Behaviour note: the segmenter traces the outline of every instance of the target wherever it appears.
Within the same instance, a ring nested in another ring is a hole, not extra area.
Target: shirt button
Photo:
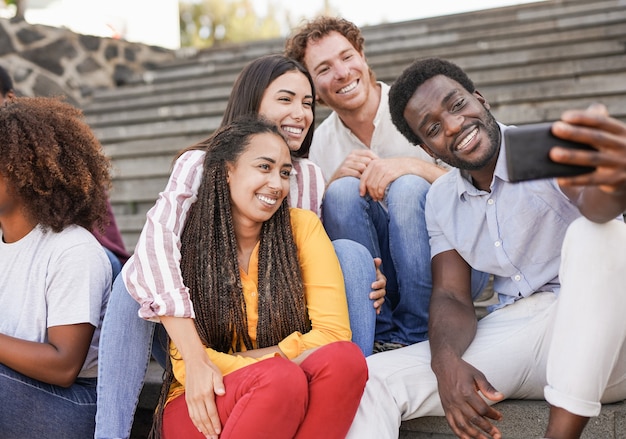
[[[495,241],[494,245],[496,246],[494,247],[500,247],[501,245],[501,241],[497,240],[499,241]]]
[[[494,200],[490,198],[490,200],[489,198],[487,202],[489,205],[493,205],[495,201]]]
[[[256,292],[252,292],[250,295],[253,297],[255,297],[257,293]]]
[[[514,278],[515,281],[520,281],[521,279],[521,275],[517,274],[519,275],[515,275]]]

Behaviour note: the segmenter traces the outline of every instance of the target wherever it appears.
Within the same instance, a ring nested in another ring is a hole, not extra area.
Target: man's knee
[[[626,225],[622,222],[616,220],[601,224],[595,223],[583,217],[580,217],[569,225],[564,242],[564,251],[570,253],[570,251],[581,256],[591,258],[592,260],[609,258],[614,259],[618,259],[625,255],[624,249],[626,245]],[[585,250],[582,252],[577,252],[581,249]]]
[[[420,176],[412,175],[403,175],[390,184],[387,196],[389,203],[398,202],[411,202],[411,200],[421,203],[425,200],[426,195],[431,186],[429,182]]]
[[[359,198],[359,188],[360,180],[354,177],[343,177],[332,182],[327,188],[324,195],[324,205],[333,204],[342,205],[345,203]]]

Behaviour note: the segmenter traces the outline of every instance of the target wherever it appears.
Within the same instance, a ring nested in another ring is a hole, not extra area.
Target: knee
[[[335,206],[342,206],[346,203],[360,198],[359,191],[359,179],[352,177],[343,177],[332,182],[327,188],[324,194],[324,205],[326,206],[330,205]]]
[[[368,378],[368,372],[367,363],[363,354],[359,347],[355,343],[344,341],[329,344],[321,348],[319,354],[322,358],[317,359],[322,362],[327,376],[337,383],[337,388],[352,389],[363,389]]]
[[[412,174],[408,174],[400,177],[393,181],[389,187],[389,195],[397,197],[425,198],[426,195],[431,186],[429,182],[422,177]]]
[[[389,187],[387,198],[388,204],[400,203],[404,205],[410,204],[421,205],[425,203],[426,196],[431,186],[429,182],[420,176],[412,175],[403,175],[394,181]]]
[[[273,358],[263,361],[268,363],[265,372],[261,378],[265,388],[269,390],[267,397],[273,396],[277,399],[276,403],[285,404],[292,407],[301,406],[305,407],[308,402],[308,381],[306,376],[300,367],[295,363],[289,360],[282,358]]]
[[[600,245],[603,247],[607,240],[614,239],[621,239],[625,236],[624,223],[620,221],[611,221],[601,224],[593,222],[584,217],[580,217],[572,222],[568,228],[567,235],[571,240],[575,240],[588,239],[592,241],[601,241]]]
[[[373,263],[373,257],[365,246],[355,241],[347,239],[336,239],[332,241],[335,252],[345,275],[344,266],[349,271],[357,267],[361,270],[369,272],[375,270]]]
[[[615,220],[601,224],[595,223],[583,217],[581,217],[571,223],[568,228],[564,242],[564,249],[568,254],[575,254],[579,256],[588,258],[592,261],[609,259],[616,261],[621,261],[625,258],[623,250],[626,245],[626,226],[623,222]],[[585,251],[578,251],[583,248]]]
[[[394,181],[389,187],[386,199],[389,206],[390,212],[393,212],[395,205],[403,209],[412,212],[421,212],[424,210],[426,197],[431,185],[424,178],[414,175],[404,175]]]

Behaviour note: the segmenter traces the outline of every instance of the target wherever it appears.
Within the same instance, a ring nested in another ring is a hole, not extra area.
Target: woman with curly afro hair
[[[51,98],[13,98],[0,107],[0,258],[0,411],[0,424],[3,436],[15,439],[38,437],[93,438],[96,401],[97,352],[100,326],[111,285],[111,266],[105,252],[90,230],[103,227],[107,203],[107,190],[110,186],[109,163],[99,143],[77,109],[59,99]]]

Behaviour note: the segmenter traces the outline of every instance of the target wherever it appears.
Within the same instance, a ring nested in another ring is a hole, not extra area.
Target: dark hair
[[[421,85],[429,79],[439,75],[443,75],[457,82],[469,92],[474,93],[475,87],[472,81],[460,67],[449,61],[437,58],[427,58],[414,61],[411,65],[404,70],[391,86],[389,93],[389,107],[392,120],[397,129],[414,145],[419,145],[423,143],[422,139],[413,131],[404,118],[404,112],[409,101]]]
[[[238,118],[245,115],[258,113],[264,93],[273,81],[287,72],[299,71],[306,77],[311,87],[313,97],[315,97],[315,88],[311,76],[302,64],[295,60],[279,54],[271,54],[256,59],[246,65],[237,78],[232,88],[227,107],[224,114],[221,125],[226,125]],[[315,118],[315,104],[313,99],[312,107],[313,119],[307,134],[299,150],[290,152],[295,157],[304,157],[308,156],[314,132]]]
[[[221,127],[205,141],[206,154],[203,174],[197,200],[192,206],[181,237],[181,267],[184,283],[189,289],[196,316],[194,322],[200,338],[205,346],[225,353],[255,349],[248,333],[246,309],[237,256],[237,243],[233,224],[229,185],[227,181],[227,163],[235,163],[248,146],[252,137],[264,133],[271,133],[283,138],[279,128],[269,121],[248,116]],[[305,333],[310,330],[311,325],[306,306],[302,277],[290,220],[289,206],[286,197],[276,213],[262,225],[259,247],[258,266],[258,304],[257,347],[261,348],[275,345],[294,331]],[[159,437],[162,424],[162,412],[173,377],[171,363],[168,356],[164,383],[162,387],[158,410],[153,425],[151,437]]]
[[[304,61],[307,47],[309,42],[315,42],[328,35],[332,32],[337,32],[346,38],[355,49],[360,53],[364,53],[364,38],[358,26],[348,20],[341,18],[325,16],[321,16],[304,23],[301,27],[297,28],[291,36],[287,39],[284,51],[285,55],[296,60],[309,68]],[[376,80],[374,72],[368,67],[372,82]],[[320,100],[320,103],[324,104],[324,102]]]
[[[0,174],[6,179],[11,192],[23,202],[26,214],[30,219],[46,228],[59,232],[69,225],[77,224],[91,231],[94,225],[103,228],[107,207],[107,191],[110,187],[109,160],[103,153],[100,143],[83,119],[80,110],[57,98],[23,97],[6,102],[0,109]]]
[[[13,82],[9,74],[6,69],[0,66],[0,93],[4,98],[9,92],[13,91],[14,85],[13,87]]]

